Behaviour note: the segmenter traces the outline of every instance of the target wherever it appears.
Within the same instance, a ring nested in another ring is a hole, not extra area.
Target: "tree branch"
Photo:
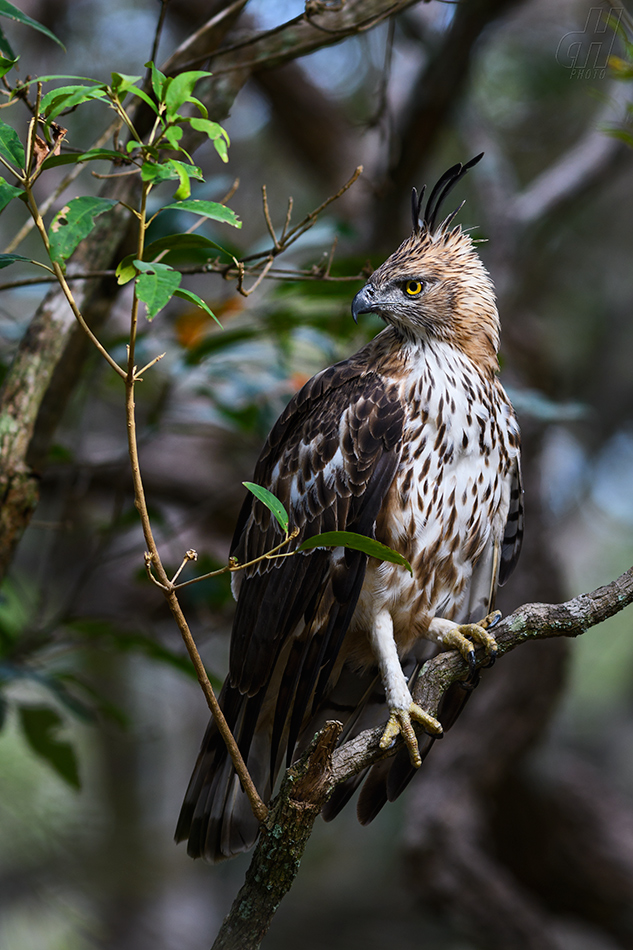
[[[394,754],[400,746],[400,741],[386,753],[379,748],[383,727],[365,731],[332,752],[342,726],[329,721],[316,737],[307,753],[289,769],[278,795],[272,803],[243,886],[222,926],[212,950],[256,950],[268,929],[281,900],[290,888],[298,871],[300,860],[317,816],[334,788],[380,760]],[[529,640],[578,636],[617,613],[633,602],[633,566],[609,584],[560,604],[526,604],[499,623],[495,629],[499,658]],[[436,715],[442,698],[449,686],[468,677],[468,665],[460,655],[452,651],[437,656],[425,664],[412,691],[413,698],[429,713]],[[481,647],[477,652],[477,666],[482,667],[489,661]],[[498,667],[494,675],[503,675]]]

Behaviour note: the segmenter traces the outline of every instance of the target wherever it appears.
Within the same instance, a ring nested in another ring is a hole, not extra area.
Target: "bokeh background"
[[[497,287],[503,329],[502,378],[515,403],[524,434],[527,534],[523,561],[500,601],[505,612],[525,601],[560,601],[611,580],[633,563],[633,284],[632,251],[633,159],[627,129],[633,85],[627,81],[624,8],[571,0],[463,0],[457,4],[432,0],[284,66],[253,73],[221,120],[232,138],[228,166],[206,145],[194,154],[206,177],[194,196],[218,200],[240,179],[230,203],[244,222],[240,233],[207,226],[202,232],[240,257],[270,246],[260,199],[264,183],[277,229],[292,195],[296,221],[339,189],[360,163],[363,176],[279,262],[285,269],[321,267],[337,239],[332,276],[350,278],[381,262],[409,232],[409,190],[484,149],[485,157],[455,194]],[[0,593],[0,673],[4,715],[0,741],[0,946],[5,950],[194,950],[209,946],[249,864],[247,855],[217,868],[191,861],[171,837],[208,714],[161,596],[146,580],[127,464],[122,388],[98,355],[87,350],[79,356],[69,393],[52,392],[43,408],[62,416],[53,438],[37,434],[31,455],[41,476],[41,500]],[[487,673],[463,715],[405,795],[366,829],[357,825],[352,805],[331,826],[318,821],[297,881],[263,945],[268,949],[431,947],[435,950],[610,950],[633,947],[633,615],[629,609],[573,643],[553,642],[522,647]],[[371,317],[355,328],[348,309],[359,280],[267,280],[247,299],[218,274],[196,274],[187,282],[221,318],[225,330],[178,300],[143,329],[140,360],[168,353],[138,390],[142,466],[161,551],[175,569],[188,547],[198,550],[202,570],[223,564],[243,490],[268,429],[291,394],[319,368],[352,352],[380,328]],[[162,5],[156,0],[19,0],[18,7],[51,29],[66,44],[66,53],[41,34],[4,19],[1,23],[20,57],[20,76],[59,73],[107,79],[111,71],[142,75]],[[188,587],[182,601],[207,666],[219,683],[225,673],[233,604],[222,579]],[[0,369],[4,374],[47,288],[44,284],[4,287],[35,272],[18,265],[1,272]],[[172,0],[168,3],[157,63],[228,3]],[[249,0],[223,43],[272,30],[304,12],[300,0]],[[57,713],[67,779],[77,761],[81,788],[72,787],[35,748],[45,708]],[[102,337],[122,359],[130,287],[119,293],[109,280]],[[111,121],[104,105],[63,117],[71,147],[87,149]],[[2,245],[7,247],[25,220],[23,208],[11,206],[2,216]],[[87,169],[56,204],[103,186]],[[28,117],[17,104],[1,114],[22,134]],[[40,179],[40,199],[60,182],[63,167]],[[27,256],[41,254],[32,233],[16,250]]]

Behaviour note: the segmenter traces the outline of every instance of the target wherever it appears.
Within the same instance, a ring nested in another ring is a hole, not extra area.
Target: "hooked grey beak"
[[[375,291],[372,285],[368,283],[356,294],[352,302],[351,310],[354,321],[357,325],[359,314],[373,312],[373,308],[372,303]]]

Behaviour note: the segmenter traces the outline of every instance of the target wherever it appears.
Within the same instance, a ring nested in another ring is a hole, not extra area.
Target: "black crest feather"
[[[466,173],[480,161],[484,153],[482,152],[465,164],[458,163],[451,167],[442,175],[433,188],[428,199],[424,213],[423,220],[429,231],[435,231],[441,206],[449,194]],[[416,234],[420,232],[420,222],[422,203],[426,188],[424,185],[419,195],[414,187],[412,193],[412,207],[413,229]],[[463,201],[443,222],[445,226],[449,225],[463,205]]]

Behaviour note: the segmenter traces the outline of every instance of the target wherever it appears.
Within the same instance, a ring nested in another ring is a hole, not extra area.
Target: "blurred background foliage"
[[[408,232],[409,190],[483,149],[487,156],[464,184],[463,226],[473,228],[498,289],[503,329],[502,376],[515,402],[525,436],[528,537],[523,562],[501,601],[505,612],[527,600],[561,600],[610,580],[633,563],[633,347],[631,243],[633,156],[627,144],[630,88],[626,44],[586,0],[413,4],[396,18],[281,67],[252,74],[221,121],[232,138],[227,167],[208,143],[194,153],[206,179],[193,195],[219,201],[239,176],[239,187],[229,202],[244,222],[238,234],[207,224],[199,231],[240,258],[270,247],[260,193],[265,183],[274,224],[279,231],[292,195],[296,221],[338,189],[361,162],[365,174],[278,263],[281,268],[322,269],[337,239],[331,274],[339,280],[266,280],[247,298],[219,274],[194,274],[186,285],[204,298],[224,327],[178,300],[143,329],[138,365],[167,351],[137,391],[142,465],[159,545],[175,570],[188,547],[198,550],[200,572],[224,564],[243,489],[267,431],[293,392],[318,369],[351,353],[380,328],[374,317],[354,326],[348,309],[364,268],[377,266]],[[41,500],[1,591],[0,613],[0,946],[5,950],[146,950],[190,950],[208,945],[242,879],[247,857],[216,868],[194,864],[171,842],[175,820],[207,717],[206,707],[163,601],[146,579],[128,469],[121,387],[97,354],[88,352],[51,444],[35,439],[31,454],[41,478]],[[332,825],[318,824],[295,888],[281,909],[264,947],[429,948],[436,950],[633,947],[633,634],[630,610],[573,642],[519,650],[488,674],[453,733],[430,758],[414,787],[367,829],[357,826],[352,807]],[[4,20],[22,76],[65,72],[107,80],[111,71],[142,74],[161,7],[157,0],[22,0],[18,5],[61,37],[66,54],[42,35]],[[228,583],[221,577],[183,589],[183,606],[211,674],[218,683],[226,671],[232,604]],[[5,373],[46,288],[28,284],[4,290],[0,304],[0,372]],[[169,1],[158,64],[225,3]],[[225,44],[248,32],[273,30],[305,9],[299,0],[249,0]],[[63,117],[71,147],[88,149],[110,121],[102,105]],[[102,338],[122,359],[130,287],[110,296]],[[2,216],[5,247],[24,222],[16,202]],[[98,191],[101,184],[86,169],[66,197]],[[173,213],[149,239],[190,226]],[[60,181],[64,168],[51,170],[39,182],[42,198]],[[496,746],[485,744],[493,712],[505,728]],[[477,858],[468,866],[460,847],[474,841]],[[2,280],[33,276],[17,264]],[[39,255],[31,234],[17,251]],[[612,15],[626,32],[628,20],[616,6]]]

